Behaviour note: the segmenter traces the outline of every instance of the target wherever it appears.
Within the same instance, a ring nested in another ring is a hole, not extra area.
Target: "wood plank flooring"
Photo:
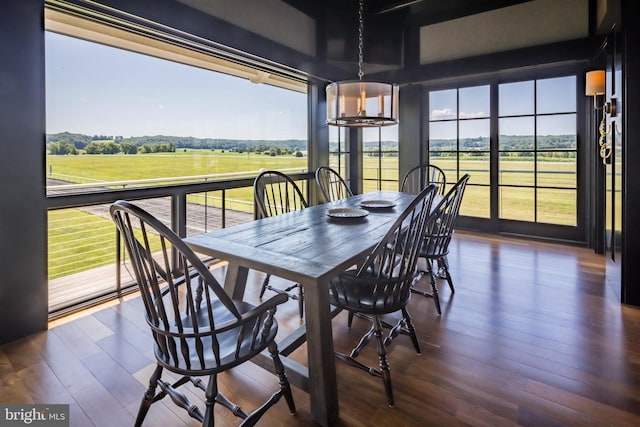
[[[416,355],[408,338],[400,335],[390,347],[390,361],[396,406],[388,408],[381,380],[337,361],[340,416],[337,426],[631,426],[640,426],[640,309],[619,304],[614,290],[605,287],[603,258],[588,249],[458,231],[451,246],[450,265],[456,288],[455,295],[441,282],[442,316],[437,316],[433,301],[415,294],[409,304],[422,347],[422,355]],[[141,302],[135,294],[113,303],[53,323],[48,331],[0,346],[0,403],[70,403],[71,426],[131,426],[154,365],[150,337],[143,319]],[[274,377],[250,363],[220,377],[220,389],[247,409],[254,409],[276,386]],[[312,426],[307,393],[294,389],[298,414],[290,415],[283,400],[270,409],[259,426]],[[152,406],[145,426],[194,426],[198,424],[167,400]],[[359,318],[349,330],[344,313],[333,319],[335,349],[348,352],[370,325]],[[295,300],[277,311],[282,335],[300,324]],[[216,426],[238,425],[238,420],[217,406]],[[359,358],[375,366],[377,362],[375,346],[370,344]],[[255,299],[262,274],[254,273],[249,299]],[[293,354],[300,361],[306,360],[304,346]]]

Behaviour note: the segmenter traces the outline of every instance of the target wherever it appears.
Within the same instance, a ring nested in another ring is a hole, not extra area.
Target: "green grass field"
[[[248,171],[253,172],[263,169],[307,168],[307,157],[275,156],[204,150],[180,150],[174,153],[58,156],[48,155],[46,159],[48,177],[76,183],[129,181],[159,178],[175,178]],[[576,181],[575,161],[543,161],[535,165],[532,160],[519,161],[511,159],[500,163],[500,184],[505,185],[500,191],[501,218],[533,221],[534,189],[524,187],[507,187],[511,185],[534,185],[534,168],[537,168],[537,185],[561,187],[557,189],[538,189],[537,200],[538,221],[566,225],[576,225]],[[49,212],[49,279],[114,262],[115,256],[113,223],[108,219],[76,209]],[[460,160],[460,173],[470,173],[471,177],[462,206],[462,215],[489,217],[489,163],[484,160]],[[364,191],[377,190],[377,180],[382,173],[383,189],[398,190],[398,157],[364,157]],[[251,187],[227,191],[227,208],[251,212],[253,196]],[[453,184],[457,163],[449,159],[434,159],[434,163],[444,169]],[[193,194],[188,201],[201,203],[202,198]],[[213,206],[220,206],[220,202],[214,202]]]
[[[47,156],[47,174],[51,173],[55,177],[67,177],[70,181],[77,182],[140,180],[152,178],[167,178],[259,170],[263,168],[283,168],[306,167],[307,158],[303,157],[283,156],[251,155],[227,152],[203,150],[186,150],[173,153],[163,153],[126,155],[122,154],[108,155]]]

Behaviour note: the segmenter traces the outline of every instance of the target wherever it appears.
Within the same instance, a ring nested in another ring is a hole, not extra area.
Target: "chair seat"
[[[159,362],[172,369],[182,371],[186,376],[197,372],[200,376],[204,371],[208,375],[226,370],[242,363],[263,351],[276,336],[278,329],[278,322],[274,319],[267,335],[257,339],[252,336],[254,331],[259,329],[261,318],[257,316],[249,322],[232,328],[224,332],[218,332],[227,322],[233,324],[237,319],[219,301],[215,301],[212,305],[218,331],[215,336],[216,343],[213,343],[213,336],[205,329],[200,327],[197,333],[199,338],[194,338],[195,332],[190,326],[194,323],[190,316],[182,316],[183,330],[181,334],[184,340],[174,339],[177,351],[181,351],[181,347],[189,349],[189,356],[186,360],[192,364],[188,367],[184,357],[180,357],[178,363],[156,343],[154,347],[155,354]],[[256,307],[243,301],[233,300],[241,315],[252,310]],[[196,311],[198,325],[208,324],[207,310],[201,309]],[[203,349],[203,359],[199,359],[197,349],[201,345]],[[218,358],[213,350],[212,344],[217,346]],[[238,336],[242,336],[242,343],[238,346]],[[245,329],[244,334],[240,332],[241,327]]]
[[[424,258],[434,258],[443,257],[448,255],[448,237],[447,240],[447,245],[440,241],[444,239],[433,238],[429,235],[427,238],[422,240],[420,244],[418,249],[419,257]]]
[[[329,300],[332,305],[349,310],[369,314],[381,314],[394,312],[399,310],[405,306],[411,295],[408,287],[406,292],[396,292],[405,280],[397,278],[378,277],[373,271],[364,271],[358,276],[356,270],[349,270],[330,280]]]

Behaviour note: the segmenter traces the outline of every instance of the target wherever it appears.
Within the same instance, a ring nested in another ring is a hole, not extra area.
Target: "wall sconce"
[[[613,118],[616,114],[617,108],[616,99],[613,98],[598,106],[598,96],[604,95],[606,91],[606,75],[604,70],[594,70],[586,73],[585,96],[593,96],[594,106],[594,110],[603,110],[603,115],[599,127],[599,154],[604,161],[610,157],[612,152],[610,144],[607,140],[607,136],[612,132],[612,125],[606,126],[606,115],[608,114]]]

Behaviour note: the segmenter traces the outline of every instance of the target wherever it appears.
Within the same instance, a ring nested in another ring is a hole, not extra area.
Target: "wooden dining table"
[[[327,427],[339,417],[337,385],[331,323],[333,314],[328,297],[328,283],[330,279],[361,261],[384,235],[406,206],[414,199],[415,195],[390,191],[374,191],[335,202],[313,206],[302,210],[271,217],[186,238],[185,242],[196,251],[228,262],[223,288],[234,298],[243,299],[248,271],[253,269],[296,282],[303,286],[305,310],[304,326],[277,343],[291,383],[309,392],[312,417],[318,423]],[[307,366],[286,357],[305,341],[307,345]],[[367,214],[350,209],[363,209],[363,204],[372,206],[393,205],[389,207],[370,207],[365,209]],[[270,367],[265,356],[260,364],[266,368]]]

